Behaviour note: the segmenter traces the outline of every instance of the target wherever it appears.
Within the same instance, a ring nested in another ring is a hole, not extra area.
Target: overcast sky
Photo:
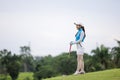
[[[117,45],[117,44],[114,40],[115,38],[119,39],[120,37],[120,0],[0,0],[0,50],[4,49],[8,49],[14,53],[19,54],[20,48],[20,46],[28,45],[30,42],[30,44],[32,51],[32,55],[37,56],[45,56],[49,54],[50,54],[54,56],[61,54],[63,52],[68,52],[69,46],[69,42],[74,40],[76,31],[77,31],[75,27],[74,22],[81,23],[85,26],[86,31],[86,35],[87,35],[84,43],[85,51],[86,52],[90,54],[90,51],[100,45],[103,44],[108,47],[112,47]],[[76,50],[76,46],[72,46],[72,50]]]

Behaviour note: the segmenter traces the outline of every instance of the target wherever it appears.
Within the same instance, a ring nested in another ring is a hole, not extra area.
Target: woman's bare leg
[[[75,74],[74,72],[75,76],[77,74],[84,74],[85,73],[84,68],[84,64],[83,55],[78,54],[77,57],[77,68]]]
[[[77,55],[77,70],[75,71],[80,71],[81,69],[81,64],[80,55]]]
[[[84,64],[83,55],[77,55],[77,67],[76,71],[80,71],[78,72],[83,73],[85,72],[84,69]]]
[[[83,55],[80,55],[80,63],[81,69],[80,67],[81,72],[84,72],[84,64]]]

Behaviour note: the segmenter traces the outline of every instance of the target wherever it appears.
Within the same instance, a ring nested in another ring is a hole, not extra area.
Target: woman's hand
[[[70,45],[73,45],[74,43],[74,41],[72,41],[71,40]]]

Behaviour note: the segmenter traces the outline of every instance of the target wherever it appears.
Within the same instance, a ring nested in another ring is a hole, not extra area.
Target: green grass
[[[20,73],[20,74],[17,80],[33,80],[33,73],[31,72],[23,72],[25,73]]]
[[[19,75],[17,80],[33,80],[33,73],[31,72],[21,72]],[[0,80],[3,79],[4,75],[0,74]],[[8,80],[12,80],[10,76],[8,74],[7,79]]]
[[[94,72],[87,73],[83,75],[75,75],[61,76],[51,78],[45,79],[43,80],[120,80],[120,69],[112,69],[110,70],[106,70],[102,71]],[[18,79],[16,80],[33,80],[33,73],[31,72],[26,72],[24,73],[20,73]],[[11,80],[9,75],[7,79],[7,80]]]
[[[109,70],[101,71],[88,73],[81,75],[74,75],[62,76],[56,77],[45,79],[43,80],[120,80],[120,69],[113,69]]]

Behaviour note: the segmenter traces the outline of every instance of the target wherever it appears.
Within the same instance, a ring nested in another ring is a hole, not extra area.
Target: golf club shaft
[[[72,45],[70,45],[69,50],[69,56],[70,54]]]

